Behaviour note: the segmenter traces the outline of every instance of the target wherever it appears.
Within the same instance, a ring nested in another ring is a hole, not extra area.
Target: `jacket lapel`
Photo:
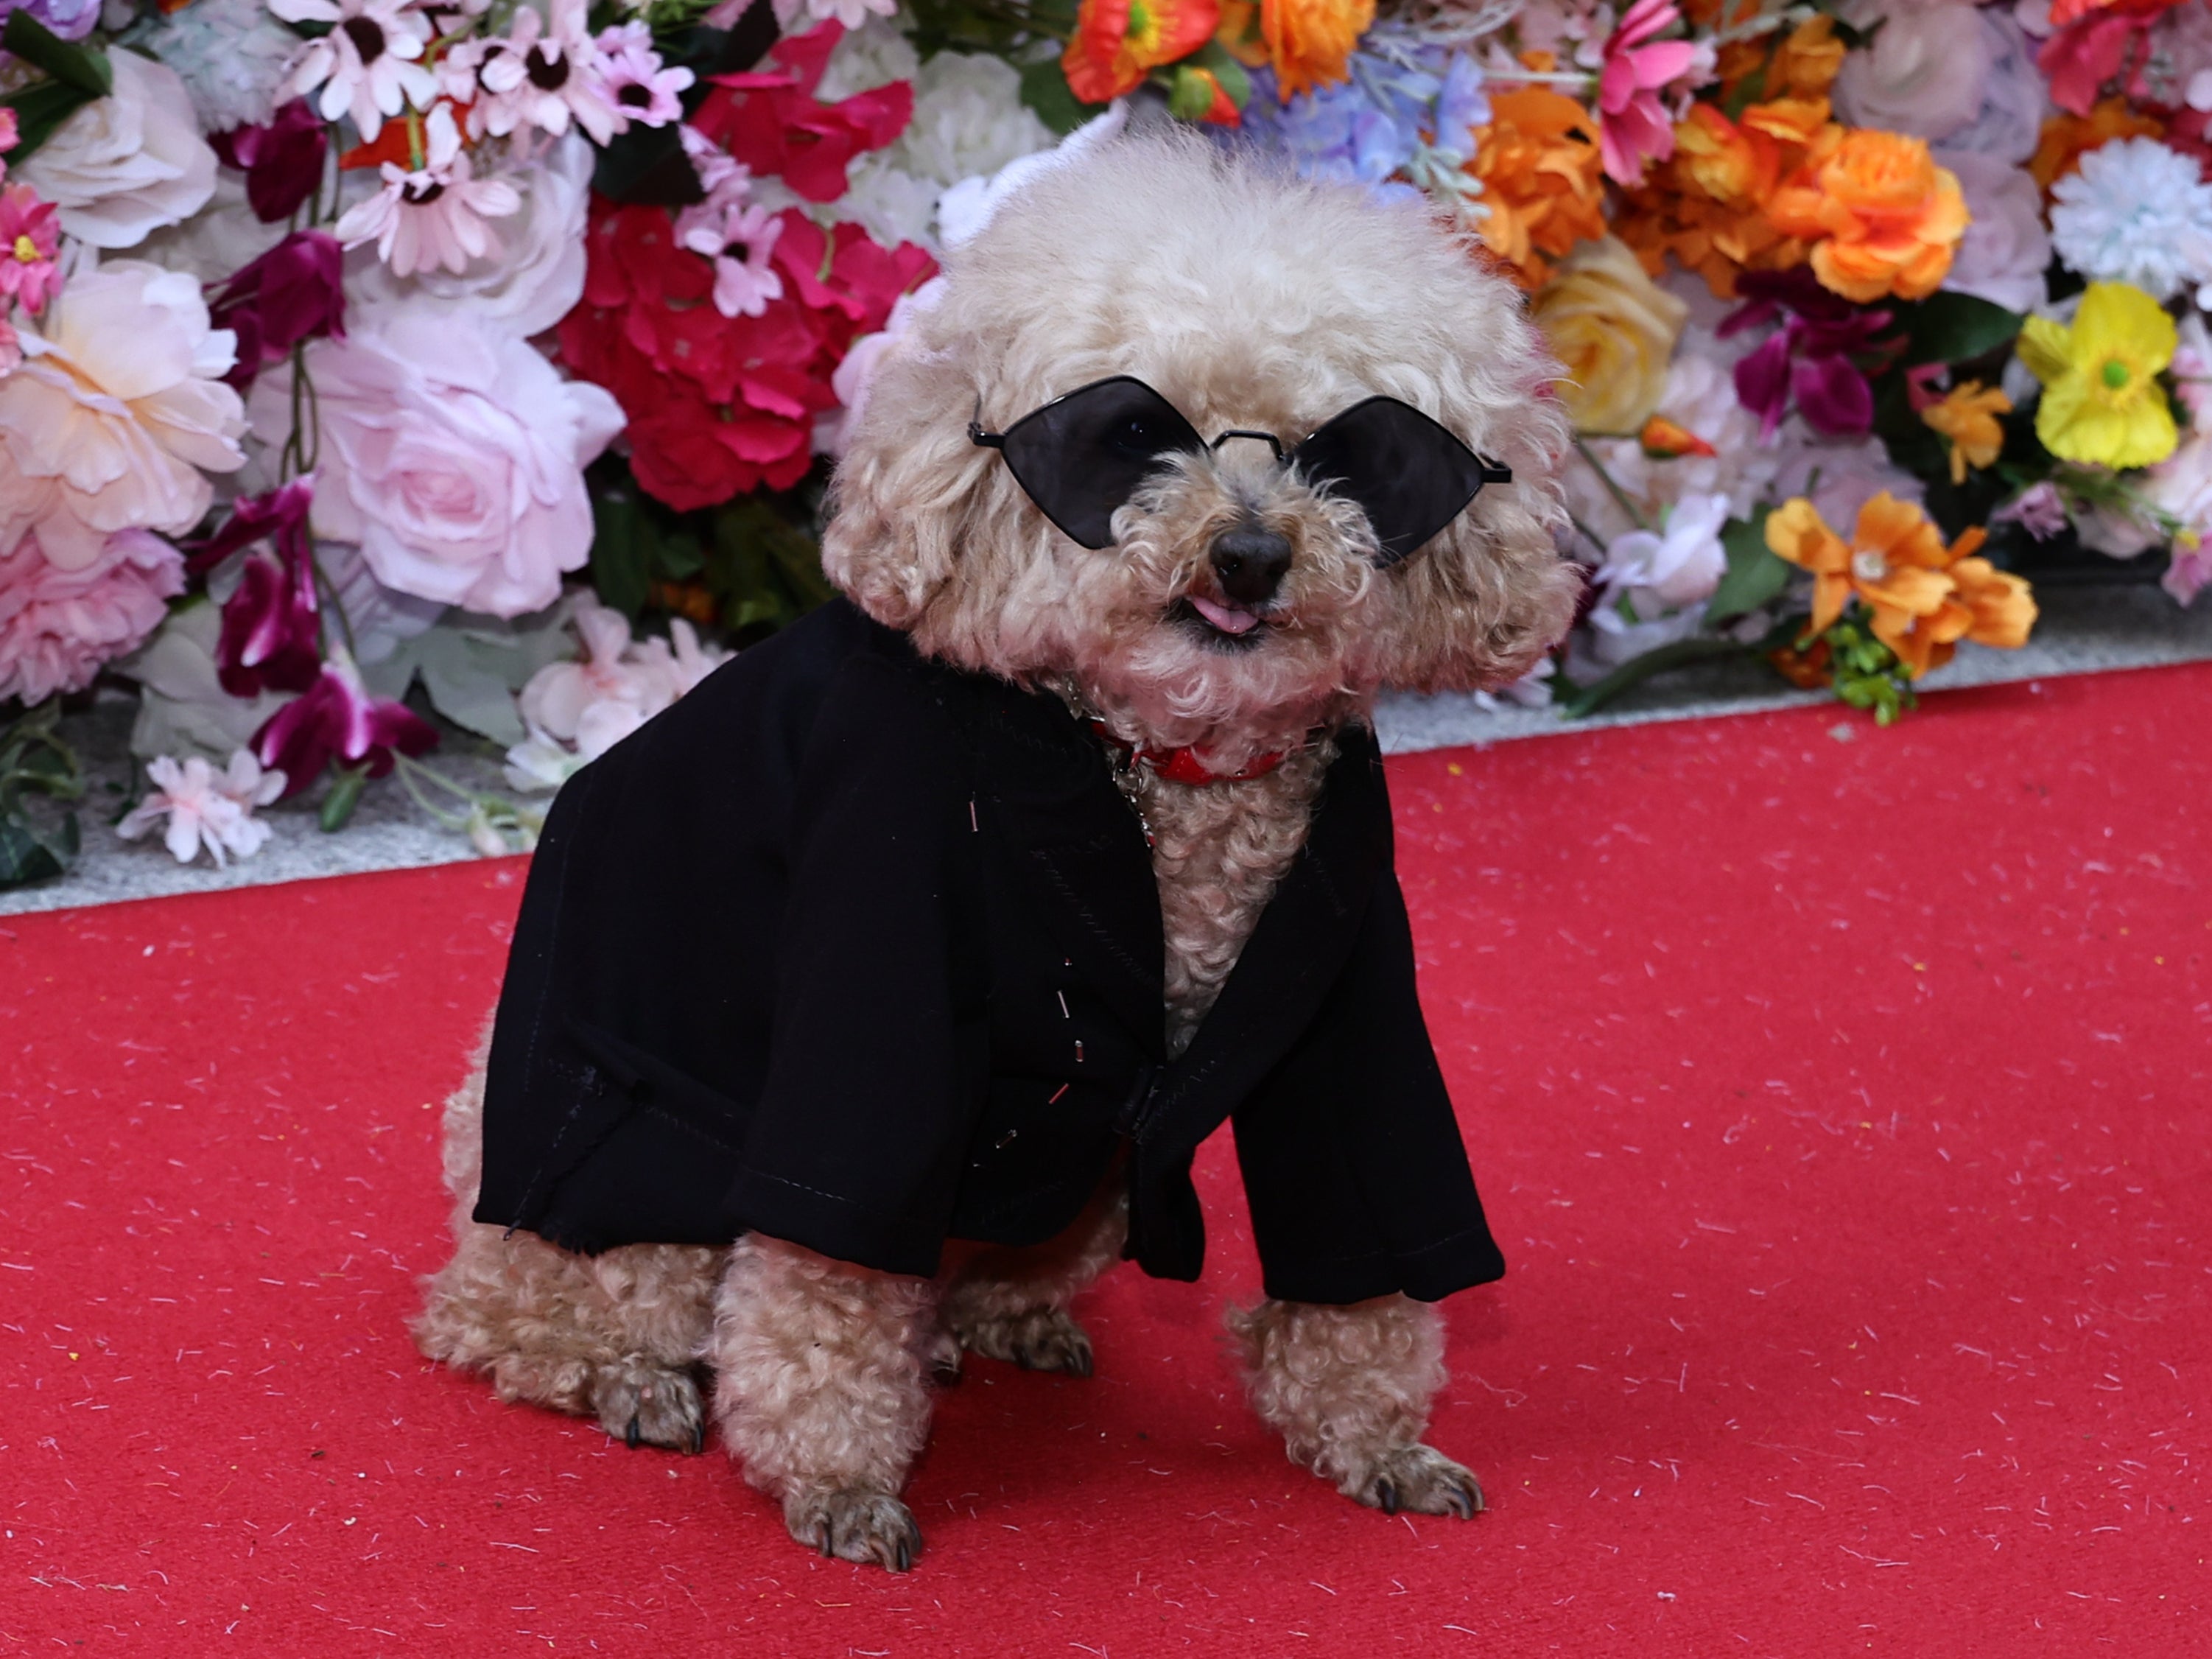
[[[1141,827],[1117,790],[1096,739],[1054,698],[975,675],[955,673],[957,716],[975,743],[982,829],[1003,837],[1007,854],[1024,872],[1042,922],[1073,966],[1103,999],[1146,1054],[1164,1060],[1164,942],[1158,895]]]
[[[1392,860],[1392,825],[1379,751],[1365,727],[1345,727],[1305,845],[1254,928],[1227,981],[1183,1055],[1161,1077],[1139,1137],[1162,1157],[1181,1158],[1196,1147],[1273,1068],[1316,1013],[1352,950],[1377,879]]]

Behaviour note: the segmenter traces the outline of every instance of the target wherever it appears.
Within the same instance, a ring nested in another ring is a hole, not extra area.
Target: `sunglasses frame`
[[[1231,428],[1207,441],[1166,396],[1135,375],[1118,374],[1085,384],[1026,413],[1001,431],[984,428],[979,395],[975,417],[967,425],[971,444],[998,450],[1005,459],[1007,442],[1026,426],[1060,405],[1105,386],[1127,383],[1148,393],[1176,418],[1191,441],[1160,450],[1159,455],[1216,452],[1231,438],[1243,438],[1268,443],[1278,465],[1297,465],[1299,453],[1316,437],[1364,410],[1382,404],[1404,410],[1433,429],[1474,464],[1474,483],[1465,500],[1419,544],[1395,554],[1383,550],[1374,562],[1383,568],[1406,561],[1421,550],[1472,502],[1487,484],[1512,483],[1511,470],[1472,449],[1442,424],[1407,403],[1384,394],[1374,394],[1346,407],[1286,451],[1277,434],[1263,430]],[[1094,550],[1113,545],[1111,539],[1096,543],[1070,526],[1033,494],[1017,471],[1015,479],[1048,520],[1079,544]],[[1326,492],[1339,480],[1319,486]]]

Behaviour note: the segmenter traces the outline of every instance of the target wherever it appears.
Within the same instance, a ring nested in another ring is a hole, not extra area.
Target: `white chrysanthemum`
[[[194,0],[194,3],[162,18],[149,27],[140,43],[180,76],[204,129],[223,132],[241,125],[267,124],[276,108],[278,88],[301,46],[301,39],[270,13],[264,0]]]
[[[2197,161],[2147,137],[2112,142],[2082,156],[2079,173],[2056,184],[2051,216],[2051,240],[2059,257],[2069,267],[2090,280],[2129,283],[2164,302],[2187,284],[2212,278],[2212,187],[2203,181]]]
[[[872,24],[850,36],[848,55],[832,63],[848,94],[897,78],[912,78],[915,98],[913,118],[901,137],[884,150],[861,158],[850,169],[851,188],[837,208],[838,216],[857,221],[879,240],[937,246],[933,211],[938,196],[963,179],[993,173],[1022,156],[1050,149],[1056,141],[1049,129],[1020,100],[1019,72],[999,58],[945,52],[911,70],[912,50],[888,25]]]

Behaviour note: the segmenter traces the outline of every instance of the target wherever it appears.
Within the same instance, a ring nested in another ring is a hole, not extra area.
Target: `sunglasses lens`
[[[1391,398],[1376,396],[1352,407],[1322,427],[1297,448],[1291,458],[1307,483],[1352,501],[1364,511],[1379,544],[1378,564],[1394,565],[1417,551],[1463,510],[1484,483],[1485,462],[1446,428],[1411,406]]]
[[[1103,548],[1113,543],[1112,516],[1169,453],[1202,450],[1202,441],[1182,415],[1160,394],[1133,378],[1119,377],[1088,386],[1026,416],[1006,432],[1001,447],[1006,462],[1029,497],[1059,527],[1083,547]]]

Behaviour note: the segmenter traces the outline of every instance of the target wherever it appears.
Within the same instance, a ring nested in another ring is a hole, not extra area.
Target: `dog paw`
[[[1402,1511],[1438,1515],[1448,1514],[1467,1520],[1486,1507],[1480,1486],[1472,1472],[1427,1446],[1419,1443],[1382,1453],[1365,1470],[1349,1478],[1340,1489],[1358,1501],[1392,1516]]]
[[[635,1448],[646,1444],[696,1453],[704,1449],[705,1417],[697,1382],[690,1371],[666,1369],[639,1359],[600,1367],[592,1381],[592,1401],[605,1432]]]
[[[990,1316],[955,1322],[954,1330],[961,1347],[975,1353],[1014,1363],[1024,1369],[1088,1377],[1093,1373],[1093,1352],[1089,1337],[1065,1310],[1044,1306],[1004,1316]]]
[[[793,1494],[785,1503],[787,1524],[793,1538],[824,1555],[862,1564],[872,1562],[893,1572],[907,1572],[921,1549],[921,1532],[910,1511],[896,1497],[877,1492],[850,1488]]]

